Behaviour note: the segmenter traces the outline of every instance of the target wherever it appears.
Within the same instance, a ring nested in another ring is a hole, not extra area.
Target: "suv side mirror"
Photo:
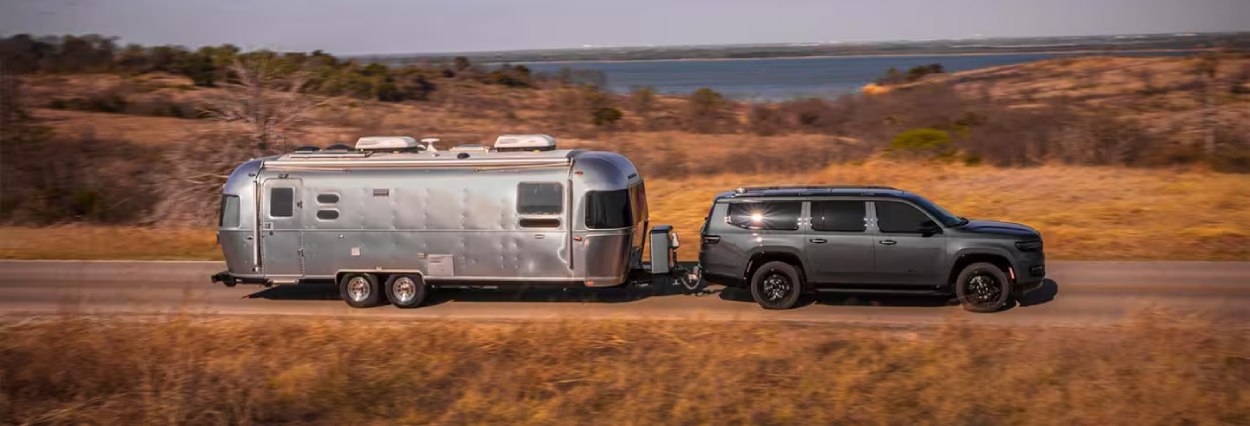
[[[924,237],[927,237],[942,233],[942,228],[932,221],[925,221],[921,226],[919,230]]]

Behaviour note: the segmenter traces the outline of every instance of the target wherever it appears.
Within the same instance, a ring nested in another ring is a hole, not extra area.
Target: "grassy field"
[[[652,224],[674,224],[688,245],[679,252],[686,259],[693,259],[697,252],[694,237],[715,194],[745,184],[886,184],[908,189],[928,197],[962,216],[1020,222],[1039,228],[1047,241],[1047,254],[1054,259],[1117,259],[1250,260],[1250,176],[1185,170],[1058,166],[1014,169],[874,161],[862,164],[836,165],[801,175],[751,173],[648,180]],[[211,229],[167,229],[78,225],[41,228],[0,227],[0,257],[14,259],[221,259]]]
[[[876,330],[794,324],[679,322],[540,322],[518,323],[329,321],[292,319],[209,319],[190,317],[132,320],[66,317],[10,323],[0,327],[0,423],[21,424],[715,424],[1246,424],[1250,419],[1250,334],[1193,318],[1148,311],[1112,328],[1023,330],[974,327],[954,321],[933,329]]]

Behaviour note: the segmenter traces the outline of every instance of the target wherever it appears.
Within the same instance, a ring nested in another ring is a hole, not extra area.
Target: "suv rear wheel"
[[[996,265],[989,263],[982,262],[968,265],[959,275],[955,284],[956,295],[964,309],[973,312],[984,313],[995,312],[1005,308],[1011,297],[1011,284],[1005,273]]]
[[[794,307],[798,302],[802,294],[802,284],[797,270],[794,266],[784,262],[775,261],[766,263],[757,269],[751,279],[751,292],[754,300],[765,309],[789,309]]]

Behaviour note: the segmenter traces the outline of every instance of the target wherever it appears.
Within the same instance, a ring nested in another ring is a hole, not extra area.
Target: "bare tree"
[[[187,141],[176,145],[169,152],[165,163],[167,175],[161,182],[162,199],[154,210],[153,221],[158,224],[178,226],[200,226],[212,224],[217,214],[221,188],[233,169],[249,159],[275,154],[286,149],[289,140],[303,133],[309,113],[326,102],[302,92],[308,77],[302,71],[283,72],[275,59],[267,57],[254,57],[235,62],[229,69],[238,79],[226,84],[222,91],[207,99],[206,117],[223,125],[217,130],[194,135]]]
[[[229,70],[237,77],[237,82],[227,84],[219,95],[209,98],[206,114],[209,119],[223,123],[239,123],[247,126],[252,144],[260,151],[275,148],[284,148],[288,139],[301,133],[309,112],[325,103],[301,91],[308,80],[307,74],[301,71],[290,73],[282,72],[276,60],[266,57],[258,57],[245,60],[236,60]]]
[[[1216,98],[1219,87],[1218,79],[1219,57],[1215,54],[1207,54],[1198,58],[1192,69],[1203,81],[1202,95],[1203,109],[1202,114],[1203,148],[1208,157],[1214,157],[1216,150],[1217,131]]]

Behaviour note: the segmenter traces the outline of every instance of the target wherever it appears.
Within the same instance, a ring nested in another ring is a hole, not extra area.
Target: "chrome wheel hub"
[[[417,286],[413,279],[406,277],[400,277],[393,284],[393,296],[397,302],[405,304],[412,301],[415,297],[417,292]]]
[[[767,276],[763,282],[762,294],[767,301],[774,302],[780,301],[788,297],[793,288],[792,284],[788,278],[781,274],[774,273]]]
[[[371,290],[369,283],[364,277],[353,277],[348,283],[348,295],[354,302],[363,302],[370,296]]]

